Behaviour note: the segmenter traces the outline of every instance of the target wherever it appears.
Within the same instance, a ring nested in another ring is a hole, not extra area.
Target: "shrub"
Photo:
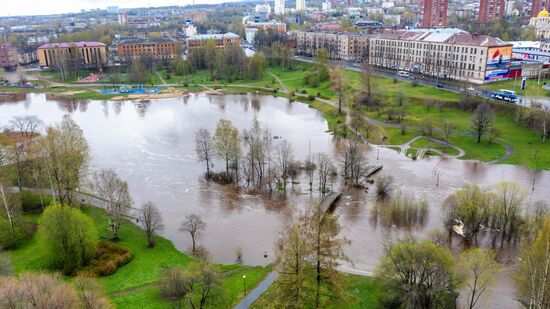
[[[307,93],[305,89],[302,89],[301,93],[304,94],[306,94]]]
[[[376,188],[376,192],[378,197],[384,198],[389,196],[393,187],[394,180],[392,176],[390,175],[384,175],[376,178],[375,182]]]
[[[109,241],[100,241],[98,244],[97,251],[87,267],[83,270],[96,276],[106,276],[116,272],[117,269],[131,261],[134,255],[126,248]]]
[[[428,214],[428,203],[424,200],[418,200],[412,195],[399,189],[394,192],[388,207],[386,207],[383,213],[388,223],[394,224],[400,226],[408,226],[418,224],[424,224]]]
[[[308,98],[309,101],[311,101],[315,100],[315,96],[311,95],[309,95]]]
[[[10,224],[8,220],[4,218],[0,218],[0,249],[15,249],[34,234],[36,230],[36,224],[30,221],[26,220],[22,216],[18,216],[14,218],[14,230],[13,232]]]
[[[37,193],[28,191],[23,191],[21,194],[21,200],[22,210],[25,212],[39,213],[47,206],[51,204],[53,200],[52,196],[48,195],[41,195]]]
[[[97,232],[93,225],[92,220],[78,209],[58,204],[54,204],[47,207],[39,223],[39,236],[50,261],[53,267],[68,275],[73,273],[87,264],[94,255],[97,247]]]
[[[218,183],[223,184],[228,184],[233,183],[233,176],[231,173],[227,173],[225,171],[221,172],[212,172],[206,177]]]

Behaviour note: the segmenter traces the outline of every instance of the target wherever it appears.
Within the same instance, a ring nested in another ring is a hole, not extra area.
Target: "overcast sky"
[[[122,8],[148,7],[153,6],[159,6],[178,5],[182,6],[192,4],[192,0],[0,0],[1,5],[0,16],[31,15],[38,15],[62,13],[73,12],[80,12],[81,9],[86,9],[99,8],[104,9],[108,6],[118,6]],[[228,2],[232,0],[195,0],[195,3],[219,3]]]

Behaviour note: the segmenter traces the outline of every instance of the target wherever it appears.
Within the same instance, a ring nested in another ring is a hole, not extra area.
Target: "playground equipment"
[[[160,93],[160,88],[146,88],[142,85],[141,84],[134,87],[130,85],[122,86],[118,88],[111,88],[105,89],[105,87],[101,87],[100,90],[102,94],[122,94],[120,95],[129,94],[156,94]]]

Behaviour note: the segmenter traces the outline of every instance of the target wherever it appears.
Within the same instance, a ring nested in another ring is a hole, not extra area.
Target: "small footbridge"
[[[342,193],[340,192],[335,192],[333,191],[328,194],[321,200],[320,205],[324,217],[325,214],[333,212],[335,208],[337,203],[336,203],[342,195]]]

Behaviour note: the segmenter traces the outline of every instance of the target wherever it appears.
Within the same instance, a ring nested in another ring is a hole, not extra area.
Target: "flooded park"
[[[163,234],[182,250],[187,250],[191,244],[188,236],[177,231],[180,224],[191,212],[200,215],[208,226],[198,243],[206,247],[216,262],[233,263],[241,251],[244,264],[265,265],[273,261],[274,245],[292,216],[319,201],[322,195],[316,190],[310,191],[307,176],[302,174],[290,185],[286,196],[253,194],[233,186],[225,186],[204,180],[204,164],[197,162],[194,138],[196,130],[203,127],[213,133],[220,118],[229,120],[240,130],[249,129],[255,117],[262,125],[271,128],[272,135],[291,142],[296,160],[304,161],[309,153],[328,153],[341,171],[343,161],[341,142],[329,132],[327,123],[322,114],[305,104],[271,96],[243,95],[210,96],[203,94],[193,94],[179,98],[145,101],[69,101],[49,98],[44,94],[22,94],[0,103],[0,125],[5,125],[13,116],[36,115],[48,125],[59,122],[67,112],[83,130],[92,150],[91,171],[103,168],[112,168],[128,183],[131,195],[136,205],[152,200],[161,210],[166,228]],[[444,227],[445,213],[442,204],[446,197],[467,184],[476,184],[483,187],[493,186],[502,181],[514,181],[525,187],[528,193],[526,204],[540,200],[550,201],[550,172],[530,170],[519,166],[492,164],[443,158],[436,156],[420,160],[413,160],[393,150],[370,145],[367,150],[368,164],[384,165],[381,174],[394,176],[396,185],[417,198],[426,200],[429,206],[429,215],[422,225],[404,227],[387,224],[378,219],[374,211],[377,203],[374,186],[345,192],[334,209],[343,228],[342,234],[352,242],[345,252],[352,262],[344,266],[347,270],[368,273],[373,271],[384,251],[385,244],[407,234],[426,237],[431,229]],[[493,305],[504,304],[514,297],[509,291],[513,282],[508,271],[494,289]],[[334,177],[328,187],[339,192],[343,185],[341,177]],[[214,170],[224,170],[224,163],[215,161]],[[514,252],[509,252],[510,259],[514,259]]]

